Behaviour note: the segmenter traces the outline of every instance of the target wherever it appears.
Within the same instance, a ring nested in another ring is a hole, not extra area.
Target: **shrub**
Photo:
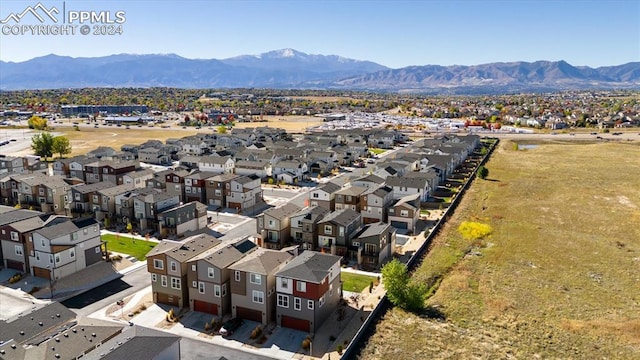
[[[252,339],[255,339],[259,337],[262,333],[262,330],[261,326],[257,326],[257,327],[253,329],[250,335],[251,340]]]
[[[337,344],[336,350],[338,353],[338,354],[342,355],[343,349],[343,347],[340,343],[338,346]]]
[[[310,347],[311,341],[308,336],[307,339],[306,337],[302,342],[302,348],[306,350],[308,350]]]
[[[480,239],[488,235],[493,231],[490,225],[476,222],[463,221],[458,228],[458,232],[462,235],[463,239],[470,240]]]

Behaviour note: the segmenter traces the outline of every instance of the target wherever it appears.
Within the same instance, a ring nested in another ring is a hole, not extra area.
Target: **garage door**
[[[26,271],[24,269],[23,263],[18,261],[8,260],[7,258],[6,262],[7,264],[7,268],[17,270],[22,272]]]
[[[216,304],[198,300],[194,300],[194,310],[200,312],[207,313],[215,315],[218,315],[218,305]]]
[[[167,294],[163,293],[156,293],[157,295],[157,302],[162,304],[178,306],[179,304],[179,299],[181,299],[177,296]]]
[[[283,315],[282,318],[281,323],[282,327],[285,327],[294,329],[306,332],[310,332],[310,323],[308,320],[300,319],[295,318]]]
[[[33,267],[33,270],[34,276],[47,279],[50,279],[50,270],[48,269],[37,267]]]
[[[397,229],[406,229],[408,228],[408,224],[406,222],[392,221],[391,222],[391,226],[395,227]]]
[[[262,312],[258,310],[255,310],[242,307],[237,307],[236,312],[236,316],[243,319],[248,320],[259,322],[261,323],[262,321]]]

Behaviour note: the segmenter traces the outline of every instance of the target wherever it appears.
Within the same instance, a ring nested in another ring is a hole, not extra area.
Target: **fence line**
[[[425,240],[418,250],[411,256],[407,263],[407,267],[409,272],[417,268],[433,240],[438,233],[441,226],[445,224],[448,219],[458,206],[460,200],[475,178],[479,167],[485,165],[490,156],[499,142],[499,139],[493,138],[494,141],[489,150],[462,187],[460,191],[456,194],[452,202],[427,236]],[[390,309],[392,304],[388,299],[385,293],[381,300],[369,315],[358,330],[349,344],[342,354],[341,359],[355,359],[363,347],[365,340],[369,338],[373,332],[375,323]]]

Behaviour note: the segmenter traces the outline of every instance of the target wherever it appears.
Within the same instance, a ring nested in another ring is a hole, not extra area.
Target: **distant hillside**
[[[434,65],[405,67],[400,69],[390,69],[344,79],[337,82],[340,87],[355,89],[398,91],[427,91],[465,93],[474,92],[535,91],[599,88],[640,88],[640,63],[636,62],[618,66],[594,68],[586,67],[575,67],[564,61],[551,62],[547,61],[530,62],[493,63],[471,66],[438,66]]]
[[[53,55],[49,55],[18,63],[10,62],[0,62],[0,90],[99,87],[164,87],[191,88],[236,88],[240,87],[346,89],[400,92],[404,91],[434,93],[488,93],[525,91],[549,91],[569,89],[608,88],[640,88],[640,63],[636,62],[617,66],[594,68],[573,66],[563,61],[553,62],[545,61],[529,62],[495,63],[471,66],[447,66],[429,65],[390,69],[374,62],[349,59],[334,55],[310,55],[291,49],[284,49],[256,55],[246,55],[225,59],[187,59],[174,54],[162,55],[143,55],[123,54],[94,58],[75,58]]]

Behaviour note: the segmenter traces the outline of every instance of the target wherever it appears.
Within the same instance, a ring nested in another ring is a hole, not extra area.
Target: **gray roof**
[[[0,342],[5,342],[11,339],[15,340],[20,344],[30,343],[36,340],[40,334],[59,326],[75,318],[75,313],[74,313],[58,302],[54,302],[27,314],[24,314],[16,319],[12,319],[8,322],[0,321]],[[24,335],[20,335],[20,331],[24,331]],[[38,324],[42,321],[42,325]]]
[[[302,208],[292,203],[287,203],[281,206],[268,209],[263,212],[264,215],[267,215],[279,220],[285,219],[292,216]]]
[[[357,238],[364,238],[379,235],[389,230],[390,226],[388,223],[378,222],[365,225],[359,234],[356,235]]]
[[[241,252],[232,244],[227,243],[223,243],[210,249],[191,259],[190,261],[203,260],[221,269],[223,269],[234,263],[246,255]]]
[[[353,179],[353,181],[369,182],[371,183],[380,184],[384,183],[384,179],[380,177],[373,174],[369,174],[364,176]]]
[[[416,193],[417,194],[413,194],[405,196],[396,201],[392,206],[392,207],[399,206],[404,206],[409,208],[418,209],[420,205],[416,203],[420,195]]]
[[[78,192],[82,194],[86,194],[97,191],[102,190],[116,186],[116,184],[106,181],[102,181],[104,182],[100,182],[91,184],[81,184],[72,186],[71,189]]]
[[[136,326],[133,335],[125,331],[117,337],[113,339],[113,344],[111,341],[103,345],[104,349],[98,348],[91,353],[89,359],[118,360],[124,359],[151,360],[155,359],[164,351],[175,343],[180,341],[180,337],[176,335],[150,329]],[[114,346],[115,349],[107,353],[105,349],[109,349]],[[101,353],[106,353],[105,356],[100,356]]]
[[[312,191],[316,191],[321,190],[330,194],[332,194],[336,192],[341,189],[341,186],[331,182],[328,182],[318,187],[314,190]]]
[[[335,193],[337,194],[351,196],[359,196],[366,192],[368,189],[364,187],[354,186],[347,186],[349,187],[345,187]]]
[[[333,222],[337,224],[345,226],[351,223],[362,215],[360,213],[350,209],[344,209],[340,211],[335,211],[325,216],[320,222],[321,223],[329,222]]]
[[[134,189],[136,185],[132,184],[122,184],[124,185],[119,185],[107,188],[100,190],[98,190],[98,193],[108,196],[113,196],[121,194]]]
[[[323,279],[329,275],[329,270],[337,263],[341,262],[341,257],[333,255],[320,253],[312,251],[305,251],[293,259],[282,268],[276,275],[281,277],[285,277],[318,284],[322,282]]]
[[[44,224],[43,217],[37,216],[12,223],[10,226],[18,232],[22,233],[41,228]]]
[[[30,218],[37,217],[43,214],[42,212],[22,209],[16,209],[12,207],[7,207],[6,211],[1,212],[2,216],[0,220],[0,226],[13,223],[19,221]]]
[[[391,176],[386,179],[386,184],[392,187],[396,186],[403,187],[419,189],[424,189],[428,183],[428,179],[425,177],[399,177]]]
[[[386,185],[381,185],[374,188],[370,188],[362,195],[367,195],[372,193],[378,196],[383,198],[388,194],[394,191],[393,190],[392,188]]]
[[[258,248],[257,250],[249,254],[245,257],[229,267],[229,269],[236,270],[265,275],[269,275],[270,274],[281,265],[287,262],[292,258],[291,254],[285,251],[279,251],[262,248]]]
[[[225,182],[226,182],[239,176],[241,175],[239,175],[228,173],[222,173],[224,174],[219,174],[211,176],[212,177],[207,178],[208,181]]]
[[[157,255],[163,253],[181,262],[184,262],[204,252],[221,243],[221,240],[212,236],[205,234],[200,234],[189,237],[182,241],[163,240],[147,254],[147,257]]]

